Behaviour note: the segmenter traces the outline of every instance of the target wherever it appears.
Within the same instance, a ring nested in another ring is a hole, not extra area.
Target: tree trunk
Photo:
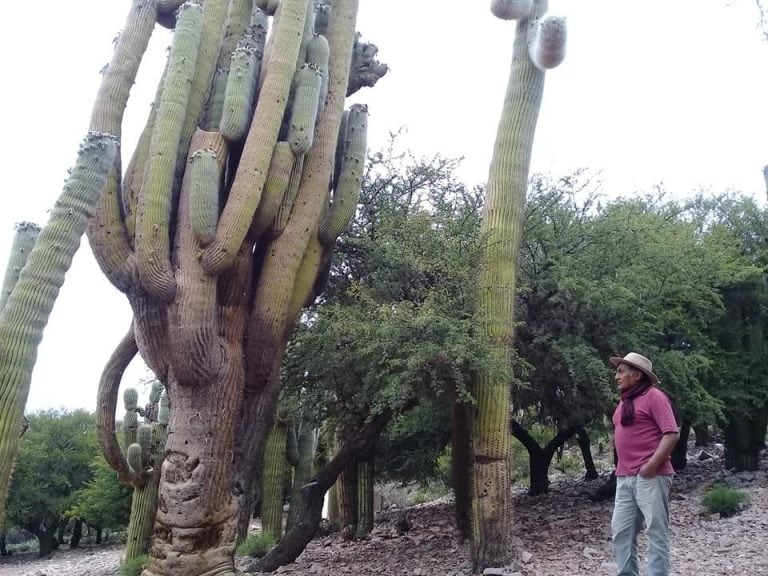
[[[352,462],[342,470],[336,483],[339,512],[340,533],[343,540],[351,540],[355,537],[357,526],[357,462]]]
[[[57,546],[57,543],[55,535],[56,529],[56,525],[42,529],[39,528],[33,531],[32,531],[38,539],[39,547],[39,551],[38,558],[47,558]]]
[[[102,533],[103,529],[100,527],[95,527],[95,534],[96,532],[95,539],[95,544],[98,545],[102,543]]]
[[[73,531],[70,539],[69,548],[71,549],[75,549],[79,548],[79,545],[82,538],[82,533],[83,521],[79,518],[74,521]]]
[[[674,448],[671,455],[671,462],[675,471],[679,471],[684,470],[687,465],[687,449],[689,436],[691,428],[691,421],[687,419],[684,419],[680,428],[680,436],[677,443]]]
[[[577,429],[577,439],[581,452],[585,466],[585,480],[592,480],[596,479],[600,476],[597,471],[592,457],[590,443],[590,439],[586,431],[582,426]]]
[[[704,447],[710,445],[712,442],[712,438],[708,424],[699,424],[697,425],[693,425],[693,428],[695,436],[695,447]]]
[[[455,506],[455,518],[458,531],[463,539],[469,538],[471,533],[471,489],[472,467],[470,411],[470,406],[455,401],[452,409],[451,460],[451,475]]]
[[[63,521],[59,524],[57,532],[55,548],[57,549],[61,544],[66,544],[65,535],[65,531],[67,527],[68,523],[67,521]]]
[[[357,462],[357,505],[356,538],[363,538],[373,530],[374,520],[374,469],[375,463],[373,447],[368,454],[361,457]]]
[[[764,408],[756,410],[750,414],[734,413],[730,414],[725,429],[725,457],[726,467],[735,468],[739,471],[753,471],[759,469],[759,454],[765,445],[766,426],[768,422],[768,410]]]
[[[6,542],[6,535],[5,531],[1,531],[3,532],[0,532],[0,556],[4,557],[9,556],[9,551],[8,553]]]
[[[533,496],[547,493],[549,486],[548,471],[553,457],[557,450],[562,447],[567,440],[576,433],[578,426],[572,426],[558,431],[556,435],[547,444],[544,448],[540,447],[534,438],[515,420],[511,420],[510,427],[512,435],[522,443],[528,452],[529,456],[529,463],[530,479],[529,494]]]

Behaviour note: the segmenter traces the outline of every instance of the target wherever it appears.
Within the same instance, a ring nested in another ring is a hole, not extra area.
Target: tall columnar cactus
[[[153,0],[133,0],[123,33],[118,40],[112,60],[103,77],[93,110],[88,134],[81,148],[75,165],[45,227],[41,230],[36,243],[0,316],[0,411],[0,523],[5,515],[5,504],[11,472],[17,449],[18,426],[26,401],[39,342],[58,293],[95,205],[107,185],[107,174],[120,172],[114,167],[117,156],[121,122],[129,90],[133,83],[156,20],[156,8]]]
[[[491,344],[498,368],[478,374],[473,391],[476,403],[472,433],[473,478],[471,542],[474,570],[480,574],[487,567],[502,566],[508,562],[510,553],[508,539],[510,522],[509,477],[508,473],[510,386],[507,370],[511,357],[510,345],[514,332],[514,297],[516,285],[516,265],[533,139],[544,86],[544,69],[560,62],[564,54],[565,36],[564,20],[545,17],[548,0],[533,0],[528,11],[522,2],[516,0],[492,1],[494,14],[518,18],[509,79],[489,172],[481,231],[485,241],[484,264],[480,273],[477,303],[478,321]]]
[[[269,534],[275,541],[279,541],[283,534],[283,521],[284,483],[285,473],[288,466],[286,455],[288,428],[286,423],[278,420],[273,427],[266,441],[261,496],[261,508],[262,530],[265,534]]]
[[[336,222],[321,245],[317,230],[330,205],[335,156],[345,96],[351,85],[372,85],[370,59],[352,65],[357,0],[333,0],[323,41],[316,38],[311,0],[242,0],[209,0],[185,3],[165,2],[157,6],[156,21],[177,26],[162,86],[122,182],[115,169],[88,229],[91,246],[104,273],[127,296],[134,313],[133,325],[105,369],[99,395],[99,437],[104,452],[123,480],[138,482],[139,476],[119,451],[111,427],[118,380],[136,350],[166,387],[172,404],[150,560],[146,575],[234,574],[234,556],[239,506],[245,522],[251,513],[253,484],[260,468],[265,438],[271,427],[279,383],[277,372],[287,339],[304,303],[316,295],[325,252],[329,254],[344,225]],[[311,90],[294,79],[304,75],[312,78]],[[375,54],[375,47],[358,43],[361,54]],[[365,71],[365,82],[353,79]],[[302,112],[292,121],[291,110]]]
[[[0,311],[1,313],[19,278],[21,271],[25,264],[39,234],[40,227],[33,223],[25,222],[20,222],[15,227],[15,235],[0,294]]]

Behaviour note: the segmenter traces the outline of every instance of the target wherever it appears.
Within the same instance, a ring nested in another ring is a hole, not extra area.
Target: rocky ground
[[[734,475],[723,472],[720,458],[699,461],[694,458],[676,480],[671,506],[672,524],[673,574],[677,576],[709,576],[737,574],[768,574],[768,483],[765,470],[747,474]],[[571,480],[554,483],[549,494],[533,498],[517,490],[514,496],[515,521],[512,536],[516,560],[504,573],[516,576],[609,576],[616,573],[611,555],[609,528],[612,502],[592,502],[590,498],[600,481],[589,483]],[[376,575],[399,576],[456,576],[469,574],[467,545],[459,541],[453,527],[453,512],[450,503],[433,503],[410,508],[407,513],[411,529],[401,534],[387,518],[394,514],[385,514],[368,540],[350,543],[342,542],[334,535],[314,540],[295,564],[281,568],[278,573],[296,576]],[[0,559],[0,576],[117,576],[121,546],[108,546],[74,551],[62,550],[43,560],[26,556]],[[725,518],[702,514],[701,494],[714,483],[724,483],[744,489],[751,497],[751,505],[735,517]]]

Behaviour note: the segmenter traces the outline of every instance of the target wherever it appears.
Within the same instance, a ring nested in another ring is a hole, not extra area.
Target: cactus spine
[[[508,537],[510,517],[509,482],[509,417],[510,403],[509,380],[505,367],[510,365],[510,346],[514,333],[514,297],[516,282],[516,264],[533,138],[544,86],[544,72],[535,66],[528,53],[528,32],[534,22],[547,12],[547,0],[535,0],[531,13],[518,21],[509,79],[489,172],[481,230],[486,242],[482,268],[480,272],[477,300],[477,314],[479,325],[489,339],[496,367],[483,370],[475,379],[473,390],[476,406],[472,431],[474,459],[472,493],[471,551],[474,571],[480,574],[487,567],[501,567],[508,563],[510,556]]]

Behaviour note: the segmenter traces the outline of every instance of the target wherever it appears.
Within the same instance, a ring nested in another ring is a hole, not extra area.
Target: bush
[[[724,486],[716,486],[707,492],[704,496],[702,500],[703,505],[708,509],[710,513],[718,513],[723,517],[731,516],[738,513],[749,503],[750,497],[747,493],[729,488]]]
[[[120,566],[120,576],[139,576],[148,563],[148,555],[142,555],[122,562]]]
[[[271,548],[275,546],[277,542],[275,537],[270,532],[261,532],[249,535],[245,540],[238,545],[237,550],[237,554],[243,556],[250,556],[255,558],[259,558],[265,555]]]

